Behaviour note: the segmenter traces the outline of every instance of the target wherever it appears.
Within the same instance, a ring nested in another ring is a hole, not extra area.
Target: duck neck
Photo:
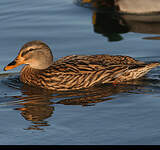
[[[31,65],[25,65],[20,72],[20,81],[24,83],[25,83],[29,84],[27,83],[31,84],[39,73],[40,73],[40,70],[39,69],[35,69],[31,67],[29,66]]]

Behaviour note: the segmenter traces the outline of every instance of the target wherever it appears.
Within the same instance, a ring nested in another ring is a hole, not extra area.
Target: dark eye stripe
[[[22,53],[21,55],[22,57],[27,54],[27,53],[32,51],[36,49],[31,48],[30,50],[29,48],[29,50]]]

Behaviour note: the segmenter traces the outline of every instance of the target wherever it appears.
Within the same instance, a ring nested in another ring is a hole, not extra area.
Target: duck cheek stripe
[[[34,50],[39,50],[39,48],[35,49],[31,48],[29,50],[22,53],[21,55],[22,57],[28,53]]]

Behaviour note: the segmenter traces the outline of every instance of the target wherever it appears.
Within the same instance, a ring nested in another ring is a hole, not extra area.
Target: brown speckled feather
[[[60,59],[53,63],[49,68],[42,70],[34,69],[27,65],[22,69],[20,76],[21,81],[28,84],[33,86],[37,86],[53,90],[64,90],[86,88],[93,86],[96,84],[107,83],[117,83],[139,78],[144,75],[153,68],[159,65],[160,65],[159,63],[144,64],[146,63],[139,61],[138,61],[128,56],[121,56],[99,55],[83,56],[79,55],[74,55],[70,56],[67,56]]]

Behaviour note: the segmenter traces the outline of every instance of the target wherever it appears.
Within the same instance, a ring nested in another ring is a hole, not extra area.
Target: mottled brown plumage
[[[60,59],[54,62],[53,61],[52,53],[47,45],[40,41],[31,41],[24,45],[20,51],[20,52],[16,59],[5,68],[5,70],[11,69],[17,66],[16,64],[20,65],[21,64],[28,64],[21,70],[20,75],[20,80],[24,83],[29,85],[36,86],[53,90],[73,90],[83,88],[87,88],[93,86],[97,84],[110,83],[119,83],[139,78],[145,75],[149,71],[153,68],[160,65],[159,63],[155,63],[145,64],[144,62],[138,61],[128,56],[121,56],[99,55],[93,55],[87,56],[77,55],[67,56]],[[41,68],[41,58],[44,61]],[[46,59],[49,61],[45,63]],[[46,57],[48,58],[43,58],[42,56]],[[47,52],[47,55],[44,54]]]

